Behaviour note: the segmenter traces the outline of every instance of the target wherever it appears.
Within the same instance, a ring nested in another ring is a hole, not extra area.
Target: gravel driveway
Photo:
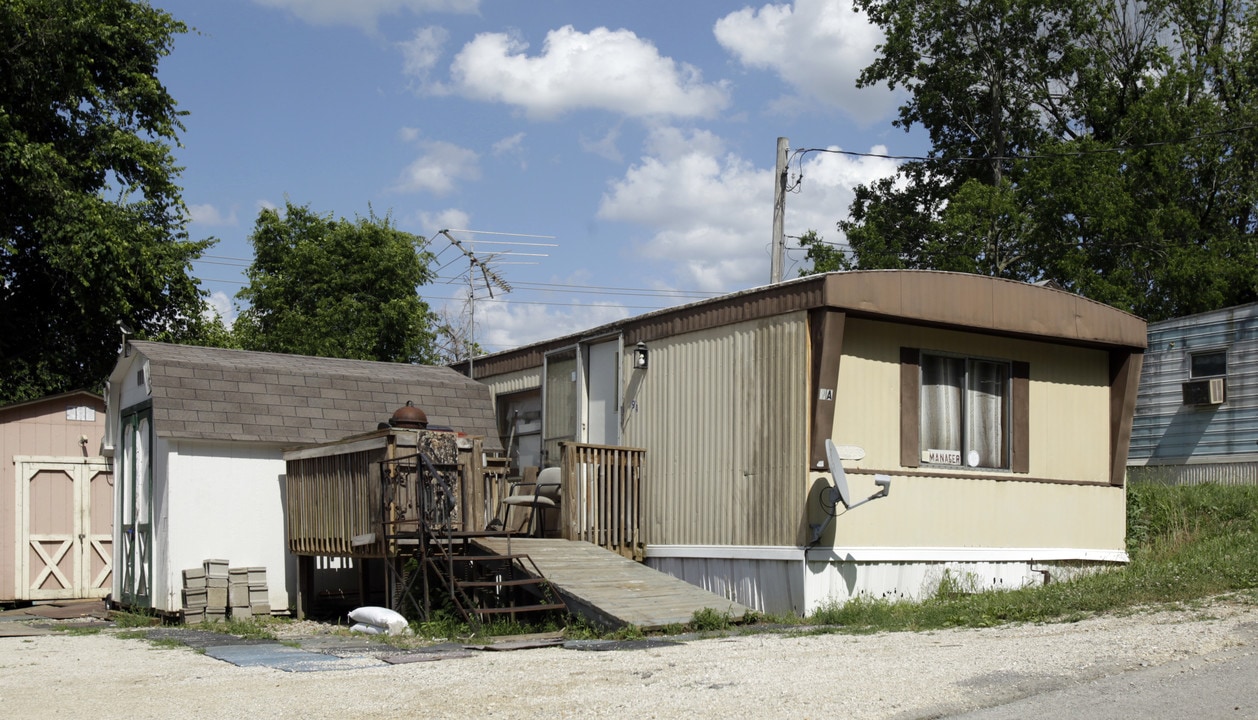
[[[742,634],[602,652],[553,647],[505,652],[453,649],[426,662],[378,663],[379,651],[338,651],[347,658],[341,668],[317,672],[291,672],[264,666],[240,667],[187,647],[165,647],[107,630],[95,635],[50,634],[31,637],[0,637],[0,714],[7,718],[403,718],[660,717],[905,718],[944,717],[1120,673],[1253,643],[1258,637],[1258,606],[1221,600],[1199,609],[1107,616],[1069,624],[1025,625],[986,629],[864,635],[775,633]],[[289,640],[337,654],[311,634],[309,625],[293,624]]]

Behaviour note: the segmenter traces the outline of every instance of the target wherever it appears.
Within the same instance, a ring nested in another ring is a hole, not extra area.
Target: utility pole
[[[781,136],[777,139],[776,154],[774,210],[773,219],[773,246],[771,256],[771,284],[781,283],[783,270],[785,250],[784,224],[785,200],[787,180],[787,161],[789,150],[789,140]]]

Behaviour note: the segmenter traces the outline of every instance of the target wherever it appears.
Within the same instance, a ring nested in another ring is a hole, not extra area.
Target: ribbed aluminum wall
[[[542,368],[538,367],[495,376],[481,381],[490,386],[493,396],[497,398],[514,393],[537,389],[541,387]]]
[[[647,544],[798,545],[803,543],[807,494],[808,336],[806,314],[794,313],[671,337],[650,343],[650,367],[646,370],[629,370],[624,404],[623,445],[648,448],[645,469],[644,538]]]
[[[1167,475],[1178,475],[1180,483],[1213,482],[1234,484],[1254,481],[1253,466],[1258,460],[1258,303],[1149,324],[1149,347],[1144,361],[1130,445],[1129,465],[1149,464],[1149,471],[1132,471],[1132,478],[1175,481]],[[1184,405],[1182,397],[1182,383],[1190,379],[1191,356],[1196,352],[1227,349],[1226,402],[1221,405]],[[1197,468],[1183,467],[1171,473],[1154,473],[1152,466],[1161,465],[1203,465]]]

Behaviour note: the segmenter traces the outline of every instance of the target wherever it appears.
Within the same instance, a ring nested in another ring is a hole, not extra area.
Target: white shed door
[[[15,462],[18,480],[16,513],[19,532],[16,587],[19,599],[37,600],[105,597],[109,592],[112,577],[113,491],[109,463],[103,458],[52,458],[16,457]]]

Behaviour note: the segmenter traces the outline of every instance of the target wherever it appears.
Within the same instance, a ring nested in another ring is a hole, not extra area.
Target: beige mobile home
[[[576,334],[476,359],[474,376],[494,390],[502,440],[520,466],[575,465],[568,457],[593,448],[628,447],[641,455],[641,495],[608,515],[613,525],[634,514],[635,553],[657,568],[759,610],[802,613],[855,596],[918,597],[935,589],[945,570],[976,587],[1017,587],[1081,567],[1126,562],[1124,469],[1145,337],[1143,320],[1057,289],[980,276],[922,271],[861,271],[814,276],[638,316]],[[876,494],[875,475],[891,478],[888,496],[846,511],[833,503],[825,440],[840,448],[847,482],[856,500]]]
[[[84,391],[76,391],[0,407],[0,602],[70,599],[103,597],[109,592],[112,562],[112,480],[107,460],[99,455],[104,426],[104,401],[100,395]]]

